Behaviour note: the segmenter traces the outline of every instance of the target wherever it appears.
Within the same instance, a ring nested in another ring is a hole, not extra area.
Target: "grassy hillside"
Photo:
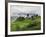
[[[23,31],[34,30],[40,30],[41,29],[40,25],[41,27],[41,20],[40,16],[34,16],[30,18],[28,18],[20,17],[13,21],[11,21],[11,31]]]

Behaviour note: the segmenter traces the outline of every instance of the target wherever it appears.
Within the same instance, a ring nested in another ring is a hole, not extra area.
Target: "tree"
[[[29,17],[29,14],[27,14],[27,17]]]
[[[36,18],[38,15],[39,14],[36,14]]]
[[[34,16],[31,16],[32,20],[34,20]]]

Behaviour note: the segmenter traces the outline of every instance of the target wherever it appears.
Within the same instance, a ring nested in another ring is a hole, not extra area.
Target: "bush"
[[[36,26],[40,24],[41,23],[37,21],[33,21],[35,22],[29,23],[27,27],[32,27]]]
[[[22,21],[26,19],[23,17],[19,17],[15,20]]]
[[[33,24],[29,23],[29,25],[27,27],[29,28],[35,26],[37,25],[33,23],[31,23]]]

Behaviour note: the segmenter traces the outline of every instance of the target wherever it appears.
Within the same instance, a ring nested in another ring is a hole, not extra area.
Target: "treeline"
[[[16,19],[16,21],[19,20],[17,21],[22,21],[26,19],[27,18],[28,19],[32,19],[33,20],[40,17],[41,16],[36,15],[29,17],[29,15],[28,13],[26,18],[25,18],[21,16]]]

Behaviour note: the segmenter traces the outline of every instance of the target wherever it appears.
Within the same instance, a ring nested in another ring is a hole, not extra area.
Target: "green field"
[[[16,20],[12,21],[11,22],[11,31],[25,31],[36,30],[40,30],[41,28],[41,17],[39,16],[34,16],[31,18],[25,17],[27,18],[22,17],[18,17]]]

